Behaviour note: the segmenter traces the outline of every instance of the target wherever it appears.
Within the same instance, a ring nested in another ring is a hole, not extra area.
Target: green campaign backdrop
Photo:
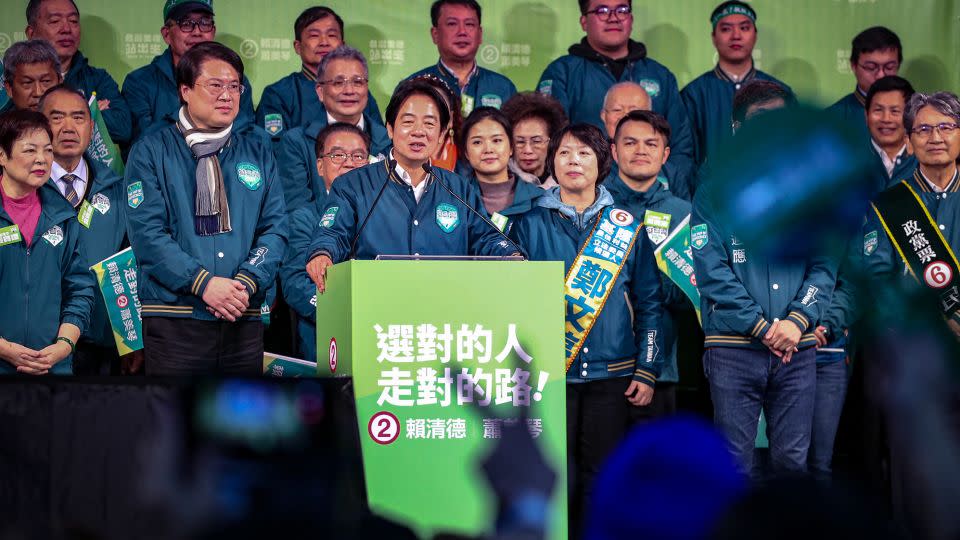
[[[787,82],[803,98],[827,105],[851,91],[854,84],[848,61],[851,38],[859,31],[873,25],[887,25],[900,35],[906,52],[903,73],[919,90],[960,89],[960,1],[947,0],[753,0],[759,15],[759,36],[755,57],[760,68]],[[478,55],[480,64],[505,74],[522,90],[534,89],[544,67],[582,37],[576,0],[482,0],[484,40]],[[429,0],[324,0],[346,20],[346,41],[366,54],[370,62],[371,89],[383,108],[393,87],[402,78],[438,59],[430,37]],[[294,19],[311,1],[215,0],[218,39],[242,53],[257,101],[264,86],[299,68],[299,61],[292,48]],[[106,68],[120,84],[129,71],[147,63],[166,47],[159,35],[163,0],[76,0],[81,11],[82,33],[81,48],[94,65]],[[710,38],[709,15],[719,0],[634,1],[634,38],[646,43],[650,56],[673,70],[681,87],[714,65],[715,53]],[[0,1],[0,52],[24,37],[26,0]]]

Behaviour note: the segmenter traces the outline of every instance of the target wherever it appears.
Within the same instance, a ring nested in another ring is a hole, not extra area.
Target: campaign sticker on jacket
[[[63,231],[57,224],[49,229],[43,234],[42,238],[46,241],[51,245],[55,247],[59,245],[64,239]]]
[[[283,120],[281,114],[268,114],[264,116],[264,128],[270,135],[275,136],[279,134],[283,129]]]
[[[502,104],[502,99],[498,95],[494,94],[485,94],[481,96],[481,106],[492,107],[499,109]]]
[[[876,249],[878,245],[878,232],[874,230],[867,233],[864,237],[863,248],[863,252],[864,256],[870,256]]]
[[[320,226],[328,228],[334,224],[335,218],[339,210],[339,206],[333,206],[326,210],[326,211],[321,218],[320,222]]]
[[[660,91],[660,84],[658,80],[652,79],[642,79],[637,83],[646,91],[650,98],[654,98],[659,95]]]
[[[644,217],[644,224],[646,228],[649,239],[656,245],[662,243],[667,237],[672,216],[670,214],[662,213],[651,210],[646,210]]]
[[[14,224],[6,227],[0,228],[0,246],[3,246],[20,242],[22,238],[18,225]]]
[[[553,79],[547,79],[540,82],[538,86],[538,92],[545,95],[550,96],[552,93]]]
[[[127,187],[128,203],[130,207],[135,209],[140,206],[144,200],[144,194],[142,182],[139,181],[132,183]]]
[[[84,200],[79,209],[77,216],[78,216],[78,220],[84,228],[89,228],[91,224],[94,212],[94,208],[90,202],[86,200]]]
[[[461,105],[461,114],[465,119],[473,110],[475,105],[475,101],[473,97],[465,94],[461,95],[462,102]]]
[[[453,231],[458,225],[460,221],[457,209],[452,205],[445,203],[440,203],[436,209],[436,219],[437,223],[444,232],[449,233]]]
[[[107,213],[110,209],[111,205],[110,201],[108,197],[102,193],[97,193],[92,199],[92,206],[103,215]]]
[[[708,244],[708,228],[707,224],[700,224],[691,228],[690,238],[692,247],[698,250],[700,250]]]
[[[252,191],[259,189],[263,181],[260,169],[254,164],[247,162],[242,162],[237,164],[237,171],[238,177],[245,187]]]

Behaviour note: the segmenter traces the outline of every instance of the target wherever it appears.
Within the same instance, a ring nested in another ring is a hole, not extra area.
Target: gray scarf
[[[195,208],[195,227],[197,235],[208,236],[231,231],[230,213],[218,153],[229,141],[232,128],[232,124],[221,130],[195,128],[184,105],[180,110],[177,125],[197,162],[195,174],[196,185]]]

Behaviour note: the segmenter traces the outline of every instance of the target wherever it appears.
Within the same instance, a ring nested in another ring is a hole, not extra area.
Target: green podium
[[[317,296],[317,364],[318,376],[353,377],[367,492],[371,510],[414,526],[422,538],[441,530],[475,535],[490,531],[495,519],[495,502],[478,465],[499,437],[504,424],[518,421],[522,409],[526,409],[526,425],[558,476],[551,508],[548,538],[566,539],[566,473],[563,267],[561,262],[380,260],[343,262],[328,269],[326,293]]]

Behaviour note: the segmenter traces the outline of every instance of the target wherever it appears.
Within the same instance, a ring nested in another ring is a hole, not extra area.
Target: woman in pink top
[[[94,279],[78,249],[79,225],[76,212],[56,188],[48,182],[53,160],[51,141],[52,133],[45,117],[36,111],[18,110],[0,115],[0,193],[0,307],[0,374],[17,372],[26,374],[71,373],[70,359],[79,336],[88,323],[94,300]]]

